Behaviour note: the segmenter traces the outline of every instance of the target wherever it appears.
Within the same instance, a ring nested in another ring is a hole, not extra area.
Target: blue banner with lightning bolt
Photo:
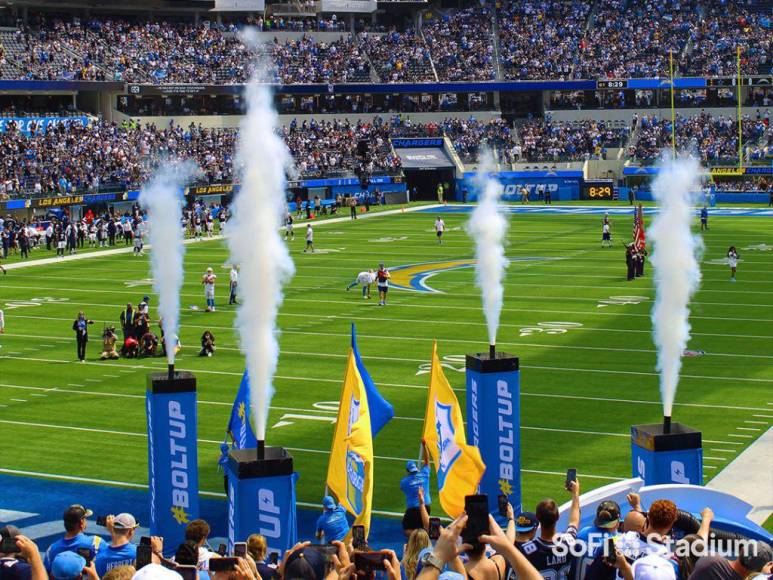
[[[185,528],[189,522],[199,516],[197,441],[197,405],[195,376],[186,372],[178,372],[171,381],[166,374],[150,375],[146,398],[147,425],[148,431],[148,459],[150,503],[150,535],[164,537],[164,546],[171,550],[184,541]]]

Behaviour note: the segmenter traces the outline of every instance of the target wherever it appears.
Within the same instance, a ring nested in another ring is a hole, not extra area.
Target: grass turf
[[[362,299],[358,290],[343,291],[358,272],[384,261],[390,266],[473,257],[473,245],[462,229],[467,215],[444,215],[449,231],[439,247],[432,232],[434,213],[408,213],[322,226],[316,230],[315,245],[327,253],[303,254],[302,226],[291,247],[298,271],[287,290],[280,316],[281,350],[269,427],[288,414],[314,416],[318,419],[284,418],[292,424],[269,428],[268,444],[288,447],[295,456],[300,500],[317,503],[322,495],[334,415],[331,406],[339,397],[352,320],[357,322],[362,358],[381,391],[395,406],[396,417],[375,440],[375,509],[397,513],[403,506],[398,484],[407,458],[415,457],[421,432],[428,374],[417,374],[429,360],[432,340],[437,337],[448,377],[464,405],[464,377],[459,355],[485,349],[486,329],[471,267],[439,273],[427,282],[444,294],[391,291],[387,308]],[[508,270],[498,347],[521,358],[523,488],[526,507],[547,495],[566,500],[562,487],[566,467],[577,467],[584,491],[630,475],[629,425],[660,421],[661,413],[649,314],[654,296],[649,267],[646,278],[627,283],[621,242],[630,240],[631,218],[613,217],[614,249],[600,249],[600,215],[512,215],[507,254],[512,258],[562,258],[513,263]],[[147,483],[144,399],[146,373],[165,368],[164,359],[97,361],[103,322],[117,323],[122,306],[152,292],[148,259],[125,254],[14,270],[0,280],[0,303],[6,314],[6,334],[0,338],[0,439],[20,442],[4,449],[0,468],[135,483]],[[706,235],[702,285],[691,306],[692,348],[707,351],[704,357],[685,358],[674,418],[703,431],[707,481],[720,470],[772,423],[773,266],[767,253],[743,248],[770,241],[770,219],[747,217],[715,217]],[[244,365],[233,328],[234,308],[227,306],[227,250],[221,241],[206,241],[187,246],[181,337],[184,346],[177,368],[195,371],[199,380],[199,457],[201,489],[221,493],[222,479],[215,467],[231,405]],[[93,321],[87,364],[76,364],[72,320],[81,308]],[[200,276],[209,265],[219,274],[217,313],[189,310],[188,305],[204,306]],[[738,246],[741,257],[737,284],[729,283],[727,266],[711,263],[722,258],[730,244]],[[208,327],[216,335],[218,348],[214,358],[197,358],[199,336]],[[613,296],[645,296],[639,303],[598,305]],[[562,333],[549,333],[542,322],[579,323]]]

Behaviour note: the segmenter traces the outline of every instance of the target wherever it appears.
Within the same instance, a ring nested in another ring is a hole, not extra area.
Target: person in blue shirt
[[[92,511],[78,504],[67,507],[63,515],[63,519],[65,530],[65,537],[51,544],[46,552],[44,560],[46,570],[50,573],[53,561],[58,554],[69,551],[76,552],[80,548],[89,548],[92,560],[100,548],[102,541],[98,536],[88,536],[84,533],[87,527],[87,518],[93,515]]]
[[[705,204],[700,211],[700,221],[701,231],[708,230],[708,210]]]
[[[318,518],[316,528],[316,537],[319,541],[324,537],[325,543],[330,543],[334,541],[343,541],[349,532],[350,527],[346,515],[346,511],[344,507],[336,504],[335,500],[330,496],[325,496],[322,501],[323,505],[323,514]]]
[[[569,577],[579,580],[584,578],[593,562],[603,550],[603,541],[610,536],[617,536],[621,521],[621,513],[619,504],[612,500],[606,500],[599,503],[596,510],[596,515],[592,526],[586,526],[577,533],[577,542],[586,545],[588,550],[585,554],[574,559]],[[634,501],[634,494],[629,494],[630,501]]]
[[[400,489],[404,493],[406,501],[406,510],[402,522],[402,526],[406,535],[410,535],[412,530],[423,528],[421,506],[423,505],[428,516],[431,512],[430,481],[430,469],[426,453],[425,452],[423,468],[419,468],[416,461],[409,460],[406,464],[407,475],[400,481]],[[424,493],[419,495],[420,490]]]
[[[123,513],[116,516],[108,516],[106,526],[111,535],[112,540],[110,544],[102,543],[95,559],[96,573],[101,577],[114,567],[125,565],[132,565],[136,558],[137,546],[131,542],[139,525],[131,514]]]

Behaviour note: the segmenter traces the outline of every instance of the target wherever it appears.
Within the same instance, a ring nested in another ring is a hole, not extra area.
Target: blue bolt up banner
[[[197,436],[196,379],[192,373],[178,371],[171,380],[166,373],[149,375],[146,399],[148,438],[148,458],[150,501],[150,534],[164,537],[164,546],[173,551],[183,541],[186,524],[199,516]]]
[[[479,448],[486,470],[480,484],[480,492],[488,495],[490,512],[496,515],[498,508],[498,495],[507,495],[516,515],[521,511],[520,442],[520,385],[519,358],[505,353],[496,353],[496,358],[491,359],[488,354],[466,355],[467,441]]]
[[[663,424],[651,424],[631,426],[632,476],[642,478],[646,485],[674,484],[703,485],[703,464],[702,433],[680,423],[672,423],[670,433],[664,433]]]
[[[228,485],[228,547],[231,554],[235,542],[245,542],[250,534],[257,533],[265,537],[269,554],[276,551],[280,557],[297,542],[296,485],[298,474],[293,472],[293,459],[283,448],[267,447],[265,460],[256,460],[256,449],[231,449],[225,468]]]

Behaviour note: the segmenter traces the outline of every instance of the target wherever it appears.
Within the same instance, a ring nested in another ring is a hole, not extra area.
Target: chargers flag
[[[351,347],[354,357],[356,366],[363,383],[367,397],[372,431],[372,436],[375,437],[378,433],[394,416],[394,410],[391,404],[381,395],[367,370],[361,360],[356,340],[356,331],[354,323],[352,323],[351,332]]]
[[[354,518],[354,525],[363,525],[365,529],[365,537],[368,537],[371,517],[373,484],[373,454],[372,429],[368,397],[364,382],[356,363],[353,349],[350,349],[333,440],[327,475],[327,487],[336,497],[338,501]]]
[[[434,464],[437,473],[439,498],[444,511],[451,517],[456,518],[464,511],[464,496],[475,494],[485,471],[485,467],[478,448],[467,444],[462,413],[458,400],[444,374],[437,353],[437,345],[435,341],[433,348],[429,388],[422,441]]]
[[[222,467],[227,460],[228,452],[230,448],[236,449],[253,448],[257,448],[257,440],[249,420],[250,412],[249,377],[245,369],[239,389],[235,398],[226,432],[226,437],[221,447],[221,456],[219,463]],[[228,441],[229,435],[233,443],[229,448]]]
[[[641,250],[646,248],[646,241],[643,218],[642,204],[639,205],[634,214],[633,235],[633,242],[635,250]]]

